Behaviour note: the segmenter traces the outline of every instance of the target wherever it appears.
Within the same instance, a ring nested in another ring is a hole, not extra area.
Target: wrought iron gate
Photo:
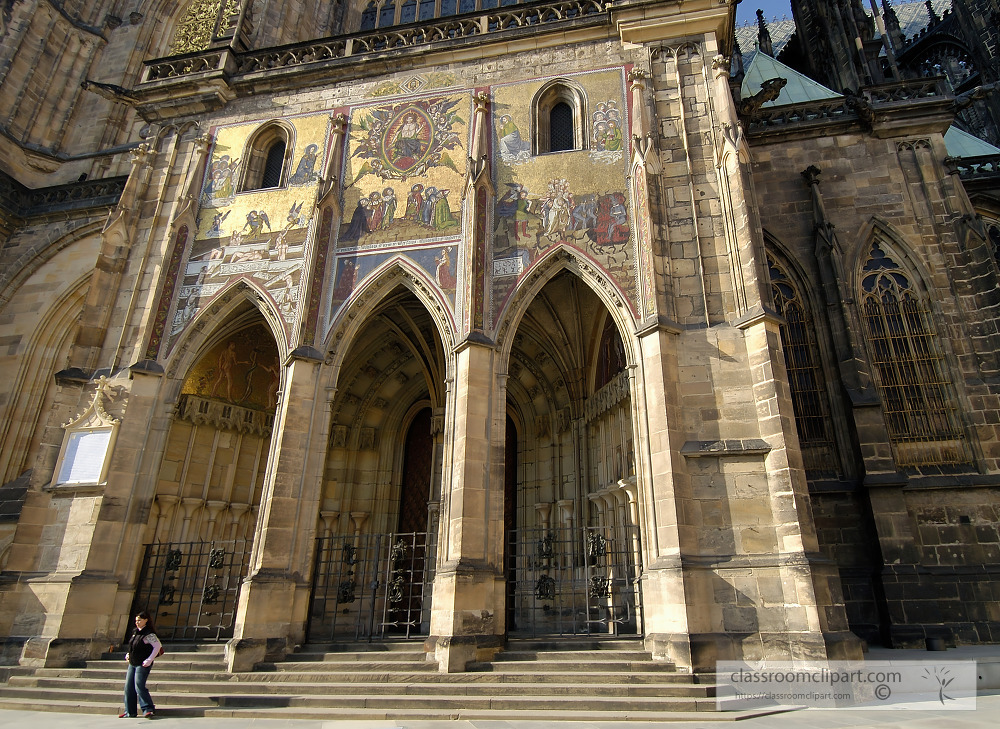
[[[158,637],[170,641],[215,641],[226,640],[232,637],[238,595],[241,583],[247,573],[251,542],[244,540],[146,545],[139,581],[133,604],[132,614],[145,609],[153,616]]]
[[[425,533],[389,533],[370,535],[332,536],[318,539],[307,633],[308,641],[402,638],[426,634],[430,617],[430,596],[433,577],[434,551]]]
[[[531,635],[603,635],[638,634],[642,629],[638,528],[633,526],[615,526],[557,530],[527,529],[511,531],[508,541],[508,614],[514,624],[508,626],[508,632]]]

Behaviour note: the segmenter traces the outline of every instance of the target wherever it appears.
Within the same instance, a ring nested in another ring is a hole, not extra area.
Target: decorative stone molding
[[[95,488],[105,483],[109,466],[110,456],[113,451],[117,434],[121,421],[107,413],[105,402],[110,387],[107,377],[100,376],[92,400],[80,415],[63,424],[65,432],[52,481],[47,488],[63,491]]]
[[[274,413],[243,407],[222,401],[187,394],[180,397],[177,409],[177,417],[199,425],[207,425],[221,429],[234,431],[245,434],[250,433],[263,437],[270,436],[274,421]]]
[[[630,396],[628,370],[623,370],[593,395],[585,401],[584,415],[586,422],[590,422],[626,400]]]

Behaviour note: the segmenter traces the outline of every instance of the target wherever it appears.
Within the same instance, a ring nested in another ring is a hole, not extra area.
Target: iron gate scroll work
[[[512,603],[513,624],[508,629],[519,634],[538,635],[617,635],[638,634],[642,631],[638,528],[618,526],[613,528],[589,527],[579,530],[559,530],[525,529],[512,532],[508,544],[508,564],[514,567],[508,574],[508,598]]]
[[[430,616],[430,595],[434,555],[425,533],[389,533],[385,534],[322,537],[318,539],[309,617],[308,640],[314,642],[337,640],[368,640],[409,637],[426,634]]]
[[[165,641],[220,641],[232,638],[239,588],[247,573],[251,543],[245,540],[227,541],[151,544],[146,547],[132,614],[144,609],[153,614],[158,636]]]

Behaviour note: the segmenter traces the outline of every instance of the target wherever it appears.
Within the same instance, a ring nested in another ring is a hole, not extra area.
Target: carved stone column
[[[503,571],[504,532],[503,528],[505,392],[494,375],[495,349],[484,343],[466,342],[457,354],[456,383],[449,393],[448,428],[451,432],[450,473],[446,474],[444,486],[441,537],[429,636],[425,644],[443,672],[462,672],[469,661],[491,657],[502,644],[505,613],[505,585]]]

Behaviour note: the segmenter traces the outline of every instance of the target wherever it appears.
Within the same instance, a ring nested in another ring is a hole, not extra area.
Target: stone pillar
[[[304,639],[310,589],[310,580],[321,498],[322,472],[328,428],[325,394],[319,384],[323,360],[312,350],[295,350],[290,359],[275,424],[254,541],[250,572],[240,591],[234,635],[225,648],[229,671],[249,671],[257,662],[279,659]]]
[[[769,508],[751,522],[738,512],[746,508],[753,514],[755,506],[740,499],[731,500],[730,513],[735,530],[740,523],[739,546],[749,564],[758,563],[753,582],[760,599],[754,601],[761,648],[760,658],[782,660],[862,659],[861,642],[849,629],[837,566],[820,557],[782,350],[779,329],[780,319],[767,313],[739,323],[744,332],[760,435],[770,448],[763,459]],[[778,613],[769,606],[780,596],[783,607]],[[749,659],[759,658],[749,652],[746,640],[741,648]],[[766,564],[764,555],[773,554],[773,564]]]
[[[692,666],[688,619],[688,597],[681,566],[682,537],[679,512],[687,486],[687,476],[680,453],[683,436],[679,431],[678,398],[674,384],[678,381],[676,335],[670,328],[658,325],[640,334],[638,351],[642,359],[641,376],[636,378],[632,389],[636,424],[637,461],[636,489],[638,504],[636,524],[640,527],[644,567],[642,582],[645,642],[655,659],[673,662],[680,670],[690,670]]]
[[[491,344],[467,341],[457,353],[456,383],[449,394],[449,414],[447,427],[451,432],[450,472],[445,477],[441,519],[441,537],[429,636],[425,644],[443,672],[463,672],[468,661],[490,658],[502,644],[505,614],[505,588],[503,570],[503,530],[505,391],[494,372],[495,351]]]

